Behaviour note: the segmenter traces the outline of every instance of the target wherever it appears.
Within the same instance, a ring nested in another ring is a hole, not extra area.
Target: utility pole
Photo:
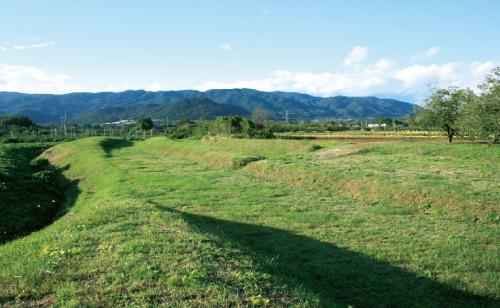
[[[67,111],[65,108],[63,127],[64,131],[64,134],[66,137],[67,133],[66,123],[67,115]]]
[[[169,126],[169,118],[170,117],[166,116],[166,121],[165,128],[164,132],[165,130],[165,135],[167,135],[167,131]]]

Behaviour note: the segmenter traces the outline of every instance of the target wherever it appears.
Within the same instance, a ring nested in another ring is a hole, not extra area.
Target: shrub
[[[30,162],[30,165],[34,171],[38,171],[49,168],[50,164],[48,160],[46,158],[38,157],[37,157]]]
[[[55,175],[54,171],[50,170],[41,170],[43,171],[36,172],[32,174],[32,177],[36,182],[46,184],[55,184]]]

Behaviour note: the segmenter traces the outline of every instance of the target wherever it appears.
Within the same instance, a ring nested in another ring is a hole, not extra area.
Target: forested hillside
[[[211,118],[230,114],[235,115],[248,115],[256,109],[262,109],[267,110],[273,119],[285,119],[287,113],[289,119],[306,119],[304,120],[335,118],[365,118],[383,116],[397,117],[407,115],[413,112],[415,105],[391,99],[382,99],[374,97],[351,97],[339,96],[322,98],[299,93],[283,92],[265,92],[249,89],[222,89],[203,92],[191,90],[150,92],[142,90],[118,92],[84,93],[73,93],[61,95],[43,94],[29,94],[10,92],[0,92],[0,114],[20,114],[28,116],[38,123],[42,124],[57,123],[66,115],[68,120],[89,123],[96,123],[124,119],[137,118],[144,116],[159,118],[170,116],[174,120]],[[181,102],[183,99],[205,98],[203,100]],[[183,108],[194,103],[196,107]],[[229,106],[214,105],[213,102]]]

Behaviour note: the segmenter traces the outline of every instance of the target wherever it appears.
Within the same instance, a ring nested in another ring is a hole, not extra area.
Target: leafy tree
[[[203,129],[199,129],[203,132],[195,132],[196,128],[197,128],[195,123],[193,123],[188,120],[184,120],[180,122],[179,123],[179,124],[169,132],[169,136],[172,138],[176,139],[180,139],[189,137],[194,136],[198,137],[200,134],[200,136],[204,134]]]
[[[255,108],[257,109],[253,110],[251,117],[252,121],[257,124],[262,124],[271,119],[271,114],[268,110],[260,108]]]
[[[213,123],[210,129],[212,134],[222,135],[226,135],[230,136],[233,135],[237,135],[252,136],[255,128],[255,124],[251,121],[245,118],[238,116],[226,116],[222,117],[218,117]]]
[[[347,128],[345,124],[339,121],[335,121],[331,120],[324,123],[324,129],[327,131],[339,131],[346,130]]]
[[[389,117],[379,116],[381,117],[377,117],[370,122],[378,124],[383,124],[392,125],[393,121],[394,120],[390,117]]]
[[[500,67],[498,67],[493,70],[491,74],[486,77],[486,81],[480,86],[482,93],[479,98],[468,102],[464,105],[463,111],[463,115],[460,122],[460,127],[469,137],[473,138],[477,137],[482,138],[492,137],[493,143],[498,143],[500,140]]]
[[[172,138],[184,138],[191,137],[200,138],[209,135],[252,138],[272,138],[272,133],[262,127],[258,128],[251,120],[237,116],[225,116],[223,117],[219,117],[214,120],[206,120],[195,122],[191,122],[187,121],[179,123],[177,126],[169,131],[169,136]]]
[[[418,113],[417,119],[421,124],[423,126],[429,128],[438,128],[444,130],[447,134],[449,143],[451,143],[454,137],[459,131],[459,122],[462,116],[462,110],[464,105],[467,104],[476,99],[475,93],[468,89],[462,89],[455,87],[451,87],[447,89],[436,89],[426,101],[424,106]]]
[[[138,121],[137,126],[137,127],[143,130],[149,130],[154,128],[154,124],[151,118],[142,118]]]

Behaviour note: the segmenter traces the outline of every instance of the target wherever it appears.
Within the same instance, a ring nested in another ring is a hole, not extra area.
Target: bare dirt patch
[[[358,153],[362,151],[373,147],[374,143],[365,144],[367,143],[363,144],[351,144],[344,146],[338,147],[330,150],[318,152],[316,155],[319,159],[327,159],[342,156]]]
[[[47,159],[51,164],[56,165],[64,159],[74,151],[74,148],[70,147],[64,147],[57,146],[50,148],[41,154],[41,156]]]

